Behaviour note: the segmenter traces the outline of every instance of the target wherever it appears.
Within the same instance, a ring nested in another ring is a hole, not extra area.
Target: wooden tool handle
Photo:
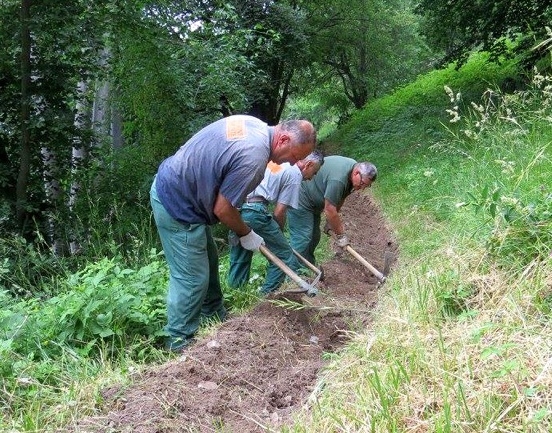
[[[318,274],[322,273],[321,272],[321,269],[318,268],[310,262],[298,252],[295,250],[293,250],[293,252],[299,259],[304,264],[310,269]]]
[[[299,284],[303,288],[310,288],[311,286],[305,281],[300,277],[280,259],[275,255],[265,246],[261,245],[259,249],[262,254],[266,256],[269,260],[277,266],[289,277],[295,282]]]
[[[367,261],[359,254],[349,245],[347,245],[346,248],[348,252],[352,255],[359,261],[367,268],[368,268],[373,275],[381,282],[385,281],[385,276]]]

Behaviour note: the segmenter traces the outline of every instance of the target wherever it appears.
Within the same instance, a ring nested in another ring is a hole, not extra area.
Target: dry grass
[[[398,271],[387,283],[388,292],[382,295],[374,329],[356,337],[355,342],[328,368],[320,386],[313,393],[310,406],[291,431],[346,432],[552,432],[552,325],[546,303],[551,301],[552,264],[534,262],[516,276],[487,265],[480,251],[470,250],[470,255],[458,256],[453,247],[448,247],[432,258],[419,261],[415,266]],[[454,317],[443,313],[442,293],[449,292],[454,284],[469,288],[463,311]]]

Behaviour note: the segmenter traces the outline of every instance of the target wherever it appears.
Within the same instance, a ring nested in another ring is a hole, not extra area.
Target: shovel
[[[386,251],[384,255],[384,267],[383,272],[380,272],[349,245],[348,244],[345,248],[348,252],[360,262],[377,278],[380,285],[384,283],[389,272],[393,256],[390,251]]]
[[[301,287],[300,293],[304,292],[310,297],[316,296],[318,293],[318,289],[312,285],[308,283],[299,276],[280,259],[275,255],[265,246],[261,244],[259,251],[269,260],[277,266],[290,278]]]

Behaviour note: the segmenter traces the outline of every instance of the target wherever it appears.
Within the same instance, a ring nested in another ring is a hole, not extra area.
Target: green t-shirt
[[[320,212],[324,209],[325,199],[337,207],[341,205],[345,199],[352,191],[352,184],[350,180],[350,174],[357,161],[347,157],[332,155],[324,158],[324,163],[316,175],[310,180],[306,180],[302,181],[299,202],[300,207],[311,211]]]

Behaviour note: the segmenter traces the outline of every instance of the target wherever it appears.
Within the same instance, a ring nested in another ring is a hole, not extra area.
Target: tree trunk
[[[72,222],[72,232],[69,248],[72,255],[79,253],[81,248],[81,240],[79,240],[73,230],[74,210],[78,195],[81,185],[77,180],[75,175],[81,167],[83,162],[87,155],[86,147],[79,135],[78,131],[82,131],[89,127],[88,121],[91,115],[88,105],[86,94],[88,89],[88,85],[81,81],[78,86],[76,109],[74,124],[77,131],[77,135],[73,141],[72,154],[72,162],[71,160],[73,178],[70,186],[68,207]]]
[[[49,149],[44,146],[41,151],[43,166],[43,171],[44,187],[47,199],[50,204],[50,209],[56,209],[59,202],[60,190],[60,186],[59,181],[56,177],[56,161],[55,154]],[[59,256],[63,255],[65,248],[64,242],[59,237],[57,231],[54,214],[50,210],[48,217],[48,240],[54,255]]]
[[[16,188],[16,216],[18,225],[22,228],[26,219],[27,186],[29,181],[31,158],[30,129],[30,96],[31,74],[31,38],[29,24],[30,18],[31,0],[21,0],[21,7],[20,15],[21,23],[21,100],[20,115],[21,131],[20,164]]]

